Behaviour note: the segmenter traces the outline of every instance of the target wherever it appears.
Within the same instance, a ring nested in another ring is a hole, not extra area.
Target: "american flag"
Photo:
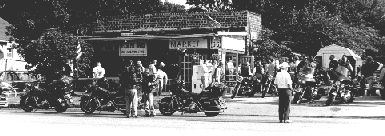
[[[81,47],[80,43],[79,42],[77,48],[76,53],[78,54],[76,58],[77,59],[79,59],[80,58],[82,54]]]

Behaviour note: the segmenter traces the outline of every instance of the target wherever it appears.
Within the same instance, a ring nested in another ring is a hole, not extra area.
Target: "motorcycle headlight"
[[[301,84],[305,84],[307,82],[305,80],[301,80],[300,82]]]
[[[168,92],[170,93],[171,96],[172,94],[172,92]]]
[[[340,81],[336,81],[335,85],[339,86],[341,84]]]
[[[340,85],[342,89],[343,88],[346,86],[343,84]]]

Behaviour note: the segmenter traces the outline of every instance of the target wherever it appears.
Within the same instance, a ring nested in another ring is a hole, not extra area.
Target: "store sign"
[[[196,39],[174,39],[169,41],[169,49],[186,48],[208,48],[207,41],[207,39],[202,38],[198,38]]]
[[[211,39],[210,45],[210,49],[221,49],[222,48],[221,37],[213,37],[215,38]]]
[[[120,48],[119,53],[120,51],[120,56],[147,56],[147,45],[145,41],[132,41],[130,42],[125,43],[121,45],[120,44]]]
[[[245,52],[245,40],[238,39],[227,37],[222,37],[222,48],[225,49],[237,51]]]

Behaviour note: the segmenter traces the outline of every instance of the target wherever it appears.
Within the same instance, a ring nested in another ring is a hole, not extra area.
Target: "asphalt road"
[[[352,104],[340,104],[337,102],[331,106],[323,106],[325,100],[316,101],[316,103],[307,103],[299,105],[292,105],[291,119],[295,122],[290,124],[284,123],[278,123],[278,114],[277,97],[269,97],[264,99],[258,98],[244,98],[228,99],[228,110],[215,117],[207,117],[202,113],[190,114],[188,113],[183,115],[176,113],[172,116],[165,116],[159,115],[155,117],[149,117],[127,118],[120,112],[99,112],[92,114],[84,114],[78,109],[70,109],[64,113],[55,113],[54,110],[40,110],[30,113],[26,113],[19,109],[0,109],[0,128],[2,128],[2,134],[17,135],[107,135],[117,134],[130,135],[136,134],[145,135],[229,135],[250,134],[255,135],[268,134],[279,135],[277,134],[294,135],[322,135],[351,134],[355,135],[372,134],[381,135],[384,130],[385,122],[385,101],[377,97],[363,97],[359,98]],[[138,115],[143,115],[144,111],[140,111]]]

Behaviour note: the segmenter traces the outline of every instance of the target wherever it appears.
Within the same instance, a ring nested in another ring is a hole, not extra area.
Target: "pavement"
[[[295,122],[290,124],[284,123],[278,123],[278,97],[267,97],[263,98],[257,97],[248,98],[244,97],[238,97],[231,99],[227,95],[226,98],[228,109],[224,112],[215,117],[207,117],[202,113],[186,113],[182,115],[178,112],[171,116],[163,116],[157,111],[157,117],[144,117],[144,111],[140,109],[138,118],[127,118],[120,111],[112,112],[103,111],[90,114],[85,114],[78,108],[71,108],[63,113],[57,113],[53,110],[39,110],[27,113],[17,108],[12,108],[0,109],[0,117],[1,119],[0,128],[7,128],[1,133],[5,135],[55,135],[59,136],[64,135],[109,135],[113,134],[148,135],[210,135],[231,136],[244,134],[259,135],[267,134],[278,135],[333,135],[339,134],[350,135],[381,134],[385,120],[385,100],[375,96],[366,97],[357,97],[353,103],[349,104],[342,104],[335,100],[332,106],[325,106],[326,97],[312,103],[292,104],[290,118]]]
[[[326,96],[324,96],[319,100],[312,102],[305,102],[301,104],[292,104],[290,116],[297,117],[313,117],[336,118],[366,118],[385,117],[385,100],[382,100],[380,96],[370,96],[356,97],[353,103],[343,104],[336,100],[332,104],[331,106],[325,106]],[[278,97],[268,97],[262,98],[258,95],[253,97],[246,97],[238,96],[232,100],[228,94],[224,97],[226,101],[228,109],[222,114],[227,115],[231,114],[237,116],[249,115],[268,116],[273,116],[278,115]],[[75,101],[75,105],[71,108],[67,111],[80,112],[79,103]],[[6,110],[19,109],[19,103],[13,103],[15,104],[10,104],[9,108],[4,108],[1,110]],[[155,107],[157,110],[158,106],[156,102],[166,96],[154,96]],[[156,111],[160,114],[158,110]]]

